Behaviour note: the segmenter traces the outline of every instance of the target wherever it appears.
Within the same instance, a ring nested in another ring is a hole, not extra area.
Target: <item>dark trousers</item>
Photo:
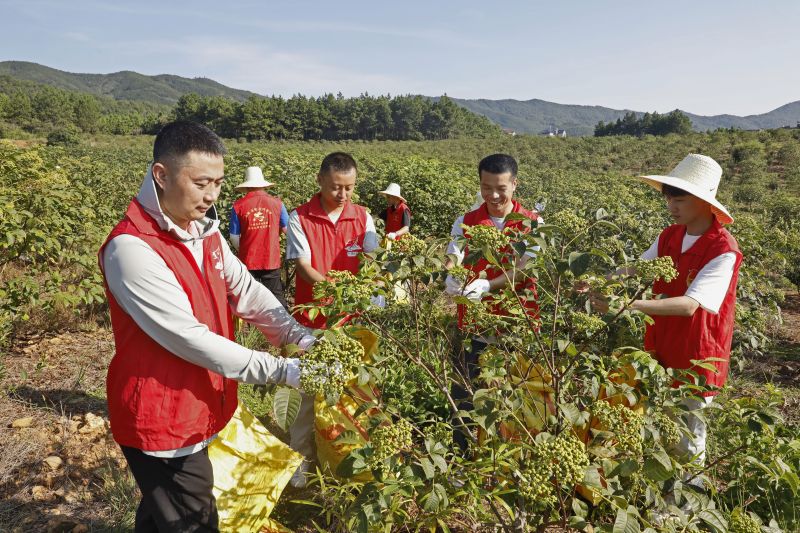
[[[464,350],[462,346],[457,346],[453,358],[454,372],[462,379],[468,383],[472,383],[480,375],[479,357],[488,345],[480,340],[472,338],[469,350]],[[459,410],[468,411],[473,410],[472,396],[466,388],[459,383],[453,382],[451,386],[451,395]],[[453,438],[455,443],[463,450],[467,450],[467,439],[466,430],[457,418],[453,423],[454,427]]]
[[[122,446],[122,450],[142,495],[142,499],[136,513],[135,526],[135,533],[218,532],[218,516],[215,499],[212,492],[213,484],[213,472],[207,448],[185,457],[163,459],[147,455],[138,449]]]
[[[288,310],[288,305],[285,296],[283,283],[281,279],[281,268],[276,269],[266,270],[251,270],[250,272],[253,277],[263,285],[270,290],[283,307]]]

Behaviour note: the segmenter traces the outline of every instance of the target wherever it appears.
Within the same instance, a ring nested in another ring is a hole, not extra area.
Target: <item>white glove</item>
[[[386,236],[388,239],[392,241],[396,240],[397,236],[395,232],[391,232],[386,235]]]
[[[370,298],[371,303],[372,305],[382,309],[386,307],[386,300],[384,296],[382,295],[375,295]]]
[[[297,343],[298,347],[303,351],[308,351],[318,339],[312,335],[304,335]]]
[[[286,379],[285,384],[290,387],[295,388],[300,388],[300,360],[295,358],[290,358],[286,360]]]
[[[489,292],[490,288],[490,282],[485,279],[477,279],[466,286],[461,294],[471,300],[477,302],[481,300],[485,293]]]
[[[461,290],[463,284],[448,274],[445,281],[445,290],[446,294],[453,296],[461,294]]]

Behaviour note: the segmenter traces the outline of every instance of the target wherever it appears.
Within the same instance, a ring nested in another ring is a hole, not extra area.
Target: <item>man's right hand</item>
[[[461,294],[463,284],[451,276],[452,275],[447,275],[445,282],[445,290],[446,294],[453,296]]]
[[[591,288],[591,284],[585,280],[578,280],[573,286],[574,293],[584,294],[588,293],[589,301],[593,309],[601,314],[606,314],[609,310],[609,301],[607,297],[598,291]]]

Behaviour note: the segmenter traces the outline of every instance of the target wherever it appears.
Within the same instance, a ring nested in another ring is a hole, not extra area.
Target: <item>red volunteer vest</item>
[[[366,230],[367,213],[364,207],[350,203],[345,206],[336,224],[332,223],[322,206],[320,194],[316,194],[306,203],[297,208],[300,223],[311,248],[311,266],[324,276],[331,270],[346,270],[356,274],[359,269],[359,255],[362,251]],[[295,304],[299,305],[314,302],[312,286],[296,274],[296,285]],[[324,328],[326,318],[320,315],[312,322],[305,311],[296,311],[295,318],[302,324],[311,328]]]
[[[280,227],[281,201],[262,190],[258,190],[249,192],[232,204],[240,223],[241,229],[239,251],[238,256],[249,270],[271,270],[279,268],[281,264],[280,249]]]
[[[410,210],[406,204],[403,202],[394,208],[390,207],[387,207],[387,212],[385,229],[386,233],[395,232],[403,228],[403,216],[405,212],[408,212],[410,217]]]
[[[683,296],[696,275],[708,262],[722,254],[732,252],[737,255],[731,282],[718,314],[714,315],[699,307],[691,317],[666,316],[655,316],[653,325],[647,325],[645,337],[645,349],[651,352],[665,368],[686,369],[691,367],[690,359],[720,358],[724,361],[713,362],[716,372],[699,368],[692,369],[706,379],[707,384],[719,387],[724,385],[728,376],[730,354],[735,318],[736,287],[742,256],[735,238],[715,220],[711,227],[688,249],[681,254],[682,241],[687,229],[682,225],[670,225],[659,235],[658,252],[660,257],[671,256],[678,272],[678,277],[670,283],[659,281],[654,284],[653,292],[668,297]],[[710,396],[717,393],[710,390],[703,395]]]
[[[515,285],[515,290],[522,296],[527,289],[533,292],[532,296],[522,302],[529,315],[538,316],[538,306],[536,302],[536,285],[534,280],[526,280]],[[486,272],[486,279],[491,280],[501,275],[503,271],[490,265],[488,261],[482,258],[473,265],[463,265],[473,274],[470,280],[478,279],[481,272]],[[477,209],[468,213],[464,217],[463,224],[467,226],[481,225],[494,227],[485,203]],[[538,213],[526,209],[514,199],[512,213],[518,213],[534,220],[538,219]],[[527,230],[520,219],[506,222],[503,231],[516,230]],[[465,308],[464,304],[459,304],[457,308],[458,312],[458,326],[463,329]],[[501,307],[495,306],[491,312],[496,315],[503,315],[507,314]],[[509,260],[507,255],[502,259],[502,264],[507,264]],[[464,251],[465,255],[469,253],[468,244]],[[491,298],[491,295],[485,295],[484,300]],[[510,253],[511,249],[505,251]]]
[[[219,432],[231,418],[237,406],[237,382],[219,374],[186,361],[162,347],[146,334],[118,304],[106,285],[116,349],[107,374],[107,397],[111,430],[116,442],[122,445],[149,451],[170,450],[196,444]],[[231,339],[233,335],[231,313],[227,301],[227,289],[223,278],[220,234],[215,233],[203,240],[203,274],[186,246],[158,226],[156,222],[135,199],[130,204],[124,218],[112,231],[99,252],[101,272],[103,249],[117,235],[128,234],[140,238],[161,256],[172,271],[190,300],[195,317],[213,332]]]

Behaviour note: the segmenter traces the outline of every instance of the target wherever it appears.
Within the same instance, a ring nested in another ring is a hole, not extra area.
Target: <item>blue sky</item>
[[[349,97],[362,93],[448,95],[465,98],[537,98],[557,102],[665,112],[677,107],[698,114],[757,114],[800,99],[800,2],[768,0],[757,2],[704,0],[659,2],[640,1],[415,1],[389,2],[369,1],[168,1],[0,0],[0,60],[26,60],[73,72],[106,73],[129,69],[149,75],[167,73],[190,77],[206,76],[224,84],[262,94],[313,95],[340,91]]]

